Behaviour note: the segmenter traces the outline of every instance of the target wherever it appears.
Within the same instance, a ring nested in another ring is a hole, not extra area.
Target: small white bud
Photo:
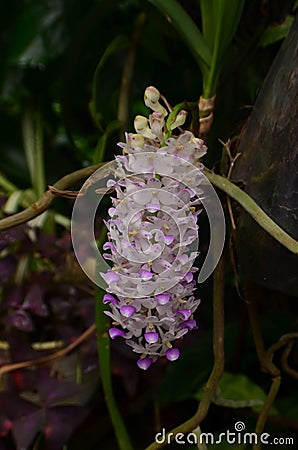
[[[145,91],[144,97],[145,105],[154,111],[159,113],[163,115],[164,117],[168,114],[166,109],[159,103],[160,95],[159,91],[154,87],[153,86],[149,86]]]
[[[165,124],[164,116],[161,114],[157,112],[154,112],[154,113],[150,115],[149,121],[151,129],[154,135],[158,137],[161,141],[163,137],[163,128]]]
[[[185,110],[181,110],[177,115],[174,121],[170,126],[171,130],[172,130],[183,125],[185,122],[187,116],[187,112]]]
[[[150,86],[146,88],[144,96],[144,100],[147,107],[148,106],[146,102],[148,102],[157,103],[160,97],[160,93],[155,87],[151,86]]]
[[[139,115],[135,117],[134,124],[135,129],[138,134],[142,134],[141,135],[150,139],[155,139],[156,137],[152,132],[149,127],[148,124],[148,119],[142,116]]]

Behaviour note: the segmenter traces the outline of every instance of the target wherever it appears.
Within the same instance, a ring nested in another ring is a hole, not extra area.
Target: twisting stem
[[[210,182],[234,199],[254,218],[259,225],[286,248],[295,254],[298,254],[298,242],[289,235],[272,220],[255,202],[251,197],[238,187],[227,179],[222,176],[216,174],[205,168],[205,175]]]
[[[271,406],[272,406],[279,390],[281,379],[280,375],[278,376],[273,377],[271,386],[265,402],[260,412],[257,422],[256,426],[255,431],[258,436],[263,432]],[[261,449],[261,443],[259,442],[253,445],[253,450],[257,450]]]
[[[212,172],[205,168],[205,175],[210,182],[236,200],[257,222],[261,226],[273,237],[292,252],[298,255],[298,242],[289,235],[272,220],[254,201],[251,197],[231,182],[225,178]],[[25,210],[8,217],[0,220],[0,232],[15,226],[26,222],[38,216],[48,208],[55,196],[49,189],[35,202]],[[52,186],[58,189],[65,189],[79,181],[90,176],[94,172],[106,162],[101,164],[88,167],[71,173],[63,177]]]
[[[39,358],[33,360],[29,360],[16,363],[7,364],[1,367],[0,368],[0,376],[6,373],[32,366],[40,365],[48,363],[61,358],[65,356],[70,352],[80,345],[86,340],[90,338],[94,333],[96,329],[95,324],[92,324],[86,331],[73,342],[66,347],[52,354]]]
[[[27,208],[20,212],[7,217],[0,220],[0,231],[4,231],[8,229],[29,221],[43,213],[50,205],[56,196],[48,189],[39,199]],[[71,173],[65,176],[56,182],[53,187],[59,190],[65,189],[78,182],[89,177],[93,173],[103,164],[99,164],[93,166],[87,167]]]
[[[195,415],[185,422],[170,431],[166,436],[163,443],[152,442],[145,450],[154,450],[159,449],[167,445],[168,441],[173,439],[177,433],[187,433],[197,428],[205,418],[209,410],[212,401],[217,389],[220,380],[224,370],[224,363],[225,359],[224,350],[224,274],[224,257],[222,256],[214,272],[213,293],[213,343],[214,363],[212,371],[205,386],[201,401]]]
[[[271,407],[275,399],[279,389],[281,380],[280,371],[273,362],[272,360],[274,352],[277,346],[275,344],[266,351],[258,315],[255,306],[252,285],[247,283],[246,287],[247,305],[251,327],[257,355],[262,369],[271,375],[272,381],[269,392],[258,417],[255,432],[259,435],[263,432],[268,416]],[[253,450],[259,450],[262,444],[258,442],[253,445]]]
[[[298,371],[289,366],[288,360],[295,342],[294,341],[290,341],[292,342],[288,343],[282,354],[281,361],[282,367],[285,372],[292,377],[297,380],[298,380]]]

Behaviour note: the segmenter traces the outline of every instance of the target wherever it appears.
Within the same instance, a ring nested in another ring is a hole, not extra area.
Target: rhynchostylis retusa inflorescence
[[[179,128],[185,123],[186,111],[180,110],[169,126],[166,121],[167,110],[160,102],[160,93],[155,87],[148,87],[145,92],[145,104],[154,111],[149,117],[137,116],[134,123],[136,134],[126,133],[126,143],[119,143],[124,155],[116,156],[117,165],[116,176],[120,179],[108,181],[108,186],[115,190],[117,196],[111,198],[113,205],[109,210],[109,218],[106,223],[108,230],[108,241],[104,244],[105,258],[113,263],[111,269],[101,275],[109,286],[103,300],[110,308],[106,313],[113,321],[109,333],[111,338],[122,337],[135,353],[141,354],[137,364],[140,368],[146,369],[160,357],[164,356],[171,361],[177,360],[180,353],[173,342],[197,326],[193,314],[201,301],[194,297],[195,283],[194,274],[198,269],[192,265],[197,255],[198,233],[197,216],[200,211],[199,206],[201,202],[199,196],[203,165],[198,161],[206,152],[206,148],[202,140],[197,138],[189,131],[184,131]],[[172,136],[172,129],[178,129],[179,133]]]

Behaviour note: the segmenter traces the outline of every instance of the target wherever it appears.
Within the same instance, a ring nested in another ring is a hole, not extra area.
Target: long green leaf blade
[[[92,98],[89,106],[92,115],[99,128],[101,128],[100,119],[100,96],[102,89],[102,87],[99,82],[99,76],[108,58],[118,51],[122,50],[129,45],[129,41],[127,37],[122,35],[119,35],[114,38],[106,48],[98,63],[94,74],[93,81],[93,87]]]
[[[213,5],[212,1],[208,0],[199,0],[200,4],[202,23],[202,27],[203,35],[205,38],[208,44],[211,51],[213,50],[214,44],[214,34],[215,36],[214,27],[214,16]]]
[[[194,55],[198,64],[201,69],[202,73],[206,75],[211,64],[212,55],[205,39],[195,23],[179,3],[175,0],[149,0],[152,4],[162,12],[184,40]]]
[[[214,33],[215,37],[212,56],[212,60],[208,80],[204,79],[203,95],[206,99],[215,95],[219,76],[224,55],[236,32],[239,23],[243,8],[244,0],[212,0],[213,10]]]
[[[280,40],[285,38],[286,37],[293,22],[294,18],[294,17],[290,15],[288,16],[287,16],[284,22],[280,24],[272,26],[270,26],[264,31],[259,40],[258,45],[262,47],[265,47],[279,41]]]
[[[22,125],[23,139],[26,159],[30,175],[32,186],[36,194],[37,199],[43,194],[46,184],[45,180],[44,165],[43,135],[43,130],[41,113],[39,107],[34,107],[34,105],[28,104],[24,110]]]

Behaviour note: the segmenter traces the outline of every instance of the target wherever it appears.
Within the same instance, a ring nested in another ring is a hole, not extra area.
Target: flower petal
[[[114,327],[113,327],[109,329],[109,334],[111,338],[111,339],[115,339],[117,337],[125,337],[126,335],[124,331],[118,328]]]
[[[145,340],[150,344],[152,344],[157,342],[159,338],[159,334],[155,332],[148,332],[144,334]]]
[[[170,299],[170,294],[164,293],[160,294],[155,295],[155,298],[160,305],[164,305],[168,303]]]
[[[109,294],[105,294],[102,301],[103,304],[110,303],[117,304],[118,302],[117,300],[113,295]]]
[[[171,348],[167,350],[165,354],[166,358],[170,361],[174,361],[178,359],[180,355],[180,353],[179,349],[175,348]]]
[[[132,316],[136,311],[136,308],[134,306],[128,305],[124,305],[120,307],[120,312],[124,317],[128,318]]]
[[[153,361],[151,358],[147,357],[143,358],[140,358],[137,362],[137,364],[140,369],[147,370],[149,368]]]

